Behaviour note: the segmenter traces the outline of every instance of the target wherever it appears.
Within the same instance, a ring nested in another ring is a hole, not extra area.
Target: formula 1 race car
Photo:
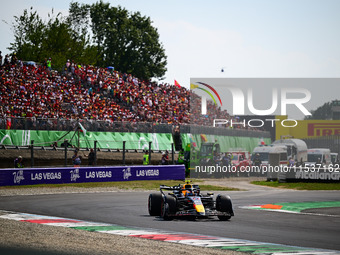
[[[221,195],[217,195],[216,200],[214,200],[214,193],[208,193],[205,195],[201,194],[199,186],[190,184],[188,180],[185,185],[170,186],[160,185],[160,193],[153,193],[149,195],[148,202],[148,209],[150,216],[160,216],[165,220],[171,220],[175,217],[183,217],[185,216],[193,218],[206,218],[212,216],[216,216],[221,220],[225,221],[230,219],[234,214],[231,200],[229,196]],[[163,190],[168,190],[172,192],[166,195]]]

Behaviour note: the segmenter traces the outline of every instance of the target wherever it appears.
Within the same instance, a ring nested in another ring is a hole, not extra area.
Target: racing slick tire
[[[175,198],[171,196],[163,196],[161,208],[161,217],[165,220],[172,220],[173,218],[173,216],[168,216],[176,213],[176,198]]]
[[[218,216],[219,220],[225,221],[230,219],[232,215],[233,217],[234,215],[234,214],[231,200],[229,196],[219,195],[218,195],[216,199],[216,210],[223,212],[228,212],[229,215],[227,216]]]
[[[161,208],[163,199],[162,194],[158,193],[153,193],[149,195],[148,202],[148,207],[149,215],[152,216],[161,216]]]

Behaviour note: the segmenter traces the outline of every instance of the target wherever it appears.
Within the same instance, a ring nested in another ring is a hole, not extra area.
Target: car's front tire
[[[226,212],[230,215],[224,216],[225,215],[218,216],[219,219],[223,221],[229,220],[232,217],[230,216],[234,216],[234,214],[231,200],[229,196],[219,195],[218,195],[216,199],[216,210],[223,212]]]
[[[165,220],[172,220],[173,218],[174,217],[168,215],[172,214],[175,214],[176,212],[176,198],[175,198],[171,196],[163,196],[161,208],[161,217]]]

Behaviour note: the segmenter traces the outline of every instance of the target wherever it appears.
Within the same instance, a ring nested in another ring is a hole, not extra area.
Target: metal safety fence
[[[336,136],[326,136],[314,138],[309,138],[303,139],[306,143],[308,148],[328,148],[332,151],[330,152],[339,153],[340,155],[340,136],[338,135]]]

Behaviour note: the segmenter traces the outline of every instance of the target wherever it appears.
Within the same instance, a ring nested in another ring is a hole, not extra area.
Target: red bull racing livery
[[[160,193],[153,193],[149,195],[148,202],[148,208],[150,216],[159,216],[166,220],[170,220],[176,217],[205,218],[212,216],[216,216],[221,220],[229,220],[234,214],[230,197],[223,195],[217,195],[215,200],[213,193],[208,193],[205,195],[201,194],[200,189],[198,185],[193,185],[188,181],[183,185],[172,186],[160,185]],[[172,192],[166,194],[163,192],[167,190]]]

